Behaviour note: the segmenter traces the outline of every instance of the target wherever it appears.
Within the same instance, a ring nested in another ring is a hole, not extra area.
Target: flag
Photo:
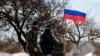
[[[76,10],[64,9],[64,19],[67,19],[72,20],[76,22],[85,22],[86,21],[85,17],[86,19],[86,13],[82,12]]]

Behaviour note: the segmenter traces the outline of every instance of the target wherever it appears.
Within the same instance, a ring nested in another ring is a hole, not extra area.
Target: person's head
[[[48,25],[47,24],[46,29],[50,29],[50,25]]]
[[[34,21],[32,25],[34,28],[38,29],[39,28],[39,24],[38,21]]]
[[[45,32],[49,33],[50,31],[50,26],[48,24],[45,29]]]

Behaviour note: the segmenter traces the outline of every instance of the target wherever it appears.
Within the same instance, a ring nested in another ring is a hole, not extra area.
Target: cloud
[[[100,0],[88,0],[88,1],[100,3]]]

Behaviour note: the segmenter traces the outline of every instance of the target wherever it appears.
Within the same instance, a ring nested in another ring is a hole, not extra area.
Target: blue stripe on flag
[[[86,15],[86,13],[74,10],[66,9],[64,9],[64,14],[74,15],[77,16],[81,16],[85,17]]]

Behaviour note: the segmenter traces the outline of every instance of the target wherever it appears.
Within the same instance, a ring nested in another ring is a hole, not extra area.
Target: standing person
[[[56,42],[56,41],[52,35],[50,31],[50,26],[47,26],[43,34],[41,35],[40,40],[40,46],[44,56],[52,56],[52,53],[53,47]]]
[[[27,48],[26,46],[27,50],[27,51],[30,55],[31,56],[39,56],[39,48],[37,44],[37,37],[38,33],[39,25],[38,21],[34,21],[32,25],[32,28],[28,30],[26,40],[27,38],[26,42],[27,40]]]

